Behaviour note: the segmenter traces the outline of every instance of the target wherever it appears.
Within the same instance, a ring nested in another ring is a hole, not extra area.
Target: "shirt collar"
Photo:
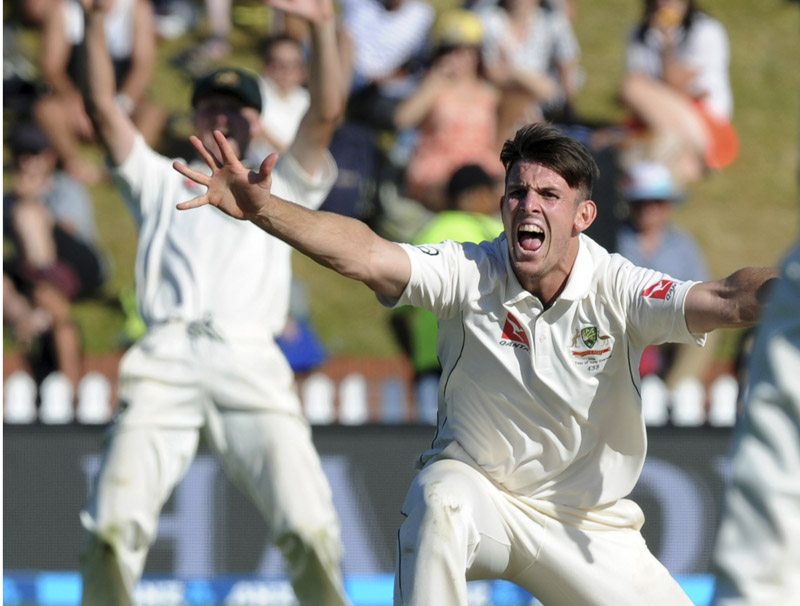
[[[564,289],[557,299],[561,299],[573,301],[581,299],[588,294],[593,273],[593,262],[591,254],[587,245],[588,237],[581,233],[579,237],[579,246],[576,258]],[[502,247],[502,253],[504,257],[507,273],[506,289],[507,297],[507,302],[512,304],[531,296],[538,301],[532,294],[521,286],[513,270],[508,252],[508,246],[506,237],[503,233],[495,242],[498,247]]]
[[[593,261],[591,253],[587,245],[588,237],[583,234],[579,235],[579,246],[578,253],[564,289],[559,297],[561,299],[576,301],[583,298],[588,294],[593,275]]]

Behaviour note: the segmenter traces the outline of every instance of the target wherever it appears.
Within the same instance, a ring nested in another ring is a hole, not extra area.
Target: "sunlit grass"
[[[800,11],[795,3],[785,1],[705,0],[702,4],[727,27],[731,43],[732,64],[731,73],[735,105],[734,123],[741,139],[741,155],[731,167],[693,187],[688,200],[678,210],[677,221],[695,235],[705,251],[713,275],[720,277],[743,265],[775,263],[798,231],[797,169],[800,128]],[[398,352],[388,326],[387,313],[364,286],[340,277],[296,255],[295,269],[308,285],[314,324],[333,354],[389,356]],[[639,17],[641,3],[636,0],[578,0],[577,31],[586,78],[578,104],[579,114],[590,120],[613,121],[622,117],[615,99],[623,68],[624,39],[629,26]],[[137,234],[132,220],[110,184],[92,188],[102,244],[112,261],[112,274],[107,290],[109,300],[133,286],[133,261]],[[153,90],[154,97],[177,116],[171,127],[177,137],[186,137],[191,130],[187,117],[190,82],[169,64],[169,58],[199,39],[202,30],[195,36],[162,44]],[[124,316],[112,306],[89,303],[76,306],[76,317],[85,336],[87,349],[91,354],[117,349]],[[231,61],[256,68],[257,30],[237,28],[232,37],[236,50]],[[456,6],[456,1],[442,0],[432,3],[439,7]],[[241,0],[235,4],[250,7],[254,2]]]

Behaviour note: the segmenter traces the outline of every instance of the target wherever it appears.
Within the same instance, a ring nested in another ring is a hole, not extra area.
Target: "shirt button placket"
[[[548,325],[539,317],[534,324],[534,332],[533,336],[535,364],[538,370],[543,370],[550,369],[552,364],[551,359],[549,343],[549,338]]]

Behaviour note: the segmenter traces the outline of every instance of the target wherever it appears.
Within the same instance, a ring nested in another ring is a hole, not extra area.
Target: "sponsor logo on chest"
[[[530,351],[530,342],[523,326],[519,320],[512,314],[508,313],[503,327],[502,334],[499,344],[503,346]]]
[[[608,359],[612,356],[613,340],[611,336],[604,334],[594,325],[580,325],[575,329],[571,340],[563,345],[566,349],[575,366],[591,373],[596,373],[603,369]],[[508,313],[503,323],[501,337],[498,342],[500,346],[531,352],[531,341],[522,323],[514,314]]]

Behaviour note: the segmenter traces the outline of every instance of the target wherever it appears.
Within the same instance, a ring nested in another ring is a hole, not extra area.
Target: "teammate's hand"
[[[191,168],[177,161],[173,163],[173,169],[195,182],[208,188],[206,194],[176,205],[179,210],[186,210],[205,205],[213,205],[232,217],[242,220],[250,220],[256,218],[269,202],[272,179],[271,172],[278,159],[278,154],[271,154],[262,163],[258,172],[251,171],[243,166],[220,131],[216,130],[212,134],[218,147],[221,159],[217,158],[197,137],[191,136],[189,140],[201,158],[211,169],[211,175],[207,175]]]
[[[266,0],[266,4],[272,8],[278,10],[306,19],[311,22],[317,23],[321,23],[329,19],[333,18],[335,14],[332,0]]]
[[[107,13],[113,2],[113,0],[80,0],[80,3],[84,11],[87,15],[93,12],[102,13]]]

